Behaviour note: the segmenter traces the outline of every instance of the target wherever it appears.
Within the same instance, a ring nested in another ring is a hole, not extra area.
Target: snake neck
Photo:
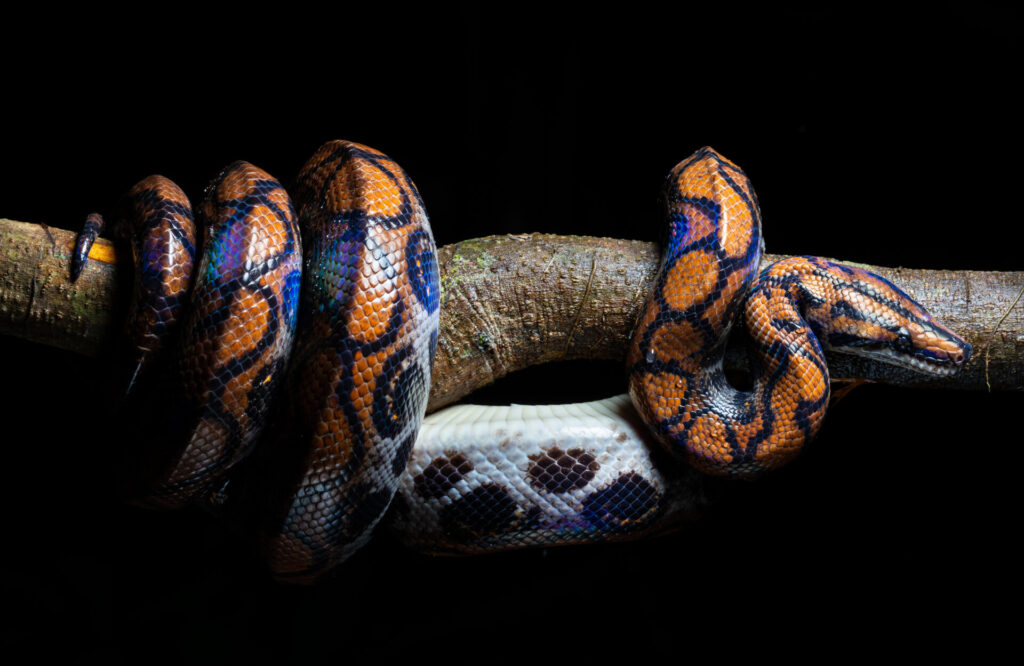
[[[687,458],[690,464],[708,474],[738,478],[750,478],[787,464],[815,437],[823,421],[830,394],[828,369],[823,351],[813,326],[803,316],[804,301],[798,283],[780,286],[768,280],[759,280],[746,300],[743,315],[750,340],[751,371],[753,383],[751,390],[740,390],[730,383],[723,370],[724,344],[697,375],[692,425],[684,438]]]
[[[712,472],[745,478],[783,466],[795,457],[806,444],[815,437],[823,421],[830,394],[829,374],[818,327],[804,315],[808,300],[798,276],[779,283],[767,271],[760,275],[745,303],[743,315],[749,337],[753,388],[750,392],[738,391],[728,384],[722,375],[714,380],[710,400],[743,404],[736,420],[744,425],[737,429],[737,445],[733,458]],[[721,374],[720,363],[714,375]]]
[[[634,365],[630,378],[630,391],[636,405],[665,447],[705,474],[746,479],[788,463],[819,430],[829,399],[829,376],[821,344],[803,315],[804,297],[798,280],[779,282],[762,275],[748,295],[743,315],[751,340],[753,389],[740,391],[727,380],[723,368],[725,333],[712,350],[673,362],[661,361],[653,351]]]

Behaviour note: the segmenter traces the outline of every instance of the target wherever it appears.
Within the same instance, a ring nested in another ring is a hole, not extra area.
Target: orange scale
[[[730,215],[730,219],[725,220],[719,228],[719,244],[728,256],[736,258],[746,255],[752,242],[755,223],[744,205],[743,209],[734,216]]]
[[[360,340],[364,339],[363,331],[366,320],[365,318],[360,318],[358,319],[353,319],[349,320],[346,327],[349,335],[352,339]]]
[[[671,308],[678,311],[684,310],[703,299],[706,294],[713,288],[717,279],[717,259],[705,250],[696,250],[679,258],[670,268],[666,276],[664,294],[666,301]]]
[[[232,303],[228,321],[237,323],[226,331],[223,343],[219,348],[216,357],[217,363],[223,365],[243,354],[255,344],[247,335],[250,331],[264,331],[268,325],[270,317],[270,308],[263,298],[244,289],[239,289],[239,297]]]
[[[691,413],[689,409],[687,409],[682,414],[679,422],[669,428],[668,433],[670,440],[678,439],[684,436],[690,425]]]
[[[642,373],[638,380],[634,378],[634,383],[638,382],[638,388],[641,393],[648,397],[648,401],[652,406],[652,412],[656,420],[660,421],[672,418],[680,409],[687,385],[687,379],[679,375],[661,372],[663,373]]]
[[[285,190],[279,187],[276,187],[267,194],[267,198],[288,215],[290,198]],[[274,217],[277,217],[275,213]]]
[[[343,411],[337,406],[337,397],[332,394],[324,407],[323,405],[319,410],[319,419],[328,422],[341,419],[343,418]]]
[[[895,334],[880,325],[873,322],[852,320],[844,317],[843,320],[844,326],[840,329],[850,333],[869,337],[877,339],[888,340],[895,338]]]
[[[369,315],[349,322],[348,330],[351,337],[359,342],[370,342],[379,338],[387,333],[388,323],[394,302],[381,301],[376,304],[376,308],[370,311]]]
[[[828,393],[830,387],[828,377],[822,372],[820,368],[809,360],[801,357],[801,360],[796,363],[798,375],[801,379],[800,388],[800,392],[803,397],[808,400],[814,400],[823,399]]]
[[[802,318],[794,302],[785,296],[781,290],[777,290],[772,292],[767,302],[766,315],[771,319],[778,319],[795,322],[799,322]]]
[[[371,393],[373,389],[374,379],[377,363],[373,363],[370,367],[357,374],[353,373],[352,378],[355,383],[354,391],[366,390]]]
[[[364,206],[368,214],[376,216],[385,216],[390,217],[398,215],[401,211],[402,192],[400,187],[383,172],[375,166],[365,162],[364,177],[375,182],[375,186],[364,191]]]
[[[353,390],[352,399],[353,405],[356,409],[356,415],[359,420],[369,431],[373,431],[372,416],[372,410],[370,401],[366,400],[364,395],[358,393]]]
[[[332,428],[336,425],[340,426],[328,435],[320,437],[320,445],[317,447],[322,457],[325,453],[332,465],[338,467],[346,465],[351,458],[353,450],[353,444],[351,435],[347,428],[332,422]],[[309,470],[311,471],[323,465],[315,465]]]
[[[778,421],[785,420],[792,420],[796,410],[798,396],[780,390],[776,390],[771,393],[770,401],[772,412],[775,417]],[[793,371],[789,370],[786,374],[789,375]]]
[[[748,287],[748,280],[751,276],[751,272],[747,270],[736,270],[725,280],[725,287],[722,291],[722,299],[728,302],[737,297]]]
[[[354,310],[343,317],[350,322],[350,325],[361,326],[367,321],[374,308],[373,304],[366,304],[359,306]]]
[[[316,434],[312,435],[309,459],[313,459],[323,452],[331,448],[334,442],[335,436],[328,432],[323,434]]]
[[[185,273],[184,265],[177,263],[171,269],[171,280],[175,281],[175,284],[180,286],[183,281],[190,280],[191,276]]]
[[[328,201],[328,208],[332,214],[336,214],[347,213],[358,209],[359,207],[357,201],[350,197],[331,197]]]
[[[320,175],[315,179],[318,183],[330,177],[331,181],[327,188],[328,198],[338,202],[351,201],[355,192],[359,191],[360,174],[355,161],[348,161],[332,172],[331,164],[325,164],[323,171],[317,171]]]
[[[251,370],[240,374],[230,379],[225,386],[221,394],[221,399],[227,411],[240,421],[244,428],[244,422],[248,421],[245,411],[248,406],[248,394],[254,374]]]
[[[667,323],[660,327],[651,338],[651,344],[659,358],[673,360],[679,362],[685,362],[691,360],[694,355],[700,352],[702,345],[702,338],[691,323],[683,321]],[[697,369],[688,367],[691,371]]]
[[[697,445],[691,448],[699,448],[703,452],[707,452],[719,456],[729,450],[726,439],[727,435],[725,426],[717,415],[708,412],[693,419],[690,429],[690,442]]]
[[[751,439],[759,435],[763,428],[763,420],[761,414],[757,414],[756,418],[747,423],[739,423],[734,426],[733,430],[739,444],[745,449],[749,447]]]
[[[714,232],[715,228],[714,220],[708,215],[708,211],[704,208],[692,203],[684,203],[676,207],[677,211],[685,216],[688,223],[685,236],[681,240],[681,245],[687,245]]]
[[[722,331],[729,322],[725,320],[731,303],[744,292],[748,285],[747,280],[749,273],[745,271],[735,271],[729,275],[721,294],[710,305],[708,312],[705,316],[707,320],[716,331]]]

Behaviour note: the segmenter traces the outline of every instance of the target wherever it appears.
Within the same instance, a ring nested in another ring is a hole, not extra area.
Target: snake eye
[[[902,327],[896,331],[896,337],[892,343],[893,348],[901,352],[911,352],[913,349],[913,343],[909,331],[905,328]]]

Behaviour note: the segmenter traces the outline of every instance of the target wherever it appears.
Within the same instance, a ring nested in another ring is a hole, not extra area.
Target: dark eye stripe
[[[841,300],[832,305],[830,309],[830,316],[834,319],[840,317],[844,317],[855,320],[861,321],[865,321],[869,318],[859,310],[855,308],[853,304],[845,300]]]
[[[877,344],[876,341],[866,339],[858,335],[847,333],[841,333],[837,332],[829,334],[828,339],[829,345],[835,347],[863,347]]]
[[[859,280],[848,281],[839,279],[836,274],[819,270],[814,273],[820,277],[831,281],[839,287],[849,289],[875,302],[885,306],[909,320],[919,323],[924,323],[919,316],[909,310],[901,303],[879,293],[877,289]],[[897,291],[898,296],[906,298],[902,293]]]

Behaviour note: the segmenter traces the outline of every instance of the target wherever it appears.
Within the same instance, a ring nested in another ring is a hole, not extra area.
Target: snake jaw
[[[834,351],[851,355],[858,356],[911,370],[932,376],[947,377],[955,373],[967,361],[962,360],[958,363],[950,359],[933,358],[917,354],[913,355],[908,355],[895,351],[888,347],[879,345],[880,346],[857,348],[852,347],[838,348],[833,348]],[[968,351],[962,358],[970,356]]]
[[[953,374],[969,361],[972,353],[972,346],[953,332],[933,322],[924,321],[910,323],[890,332],[891,336],[882,339],[872,338],[846,339],[843,344],[836,344],[835,335],[827,348],[833,351],[867,358],[929,375],[945,377]]]

